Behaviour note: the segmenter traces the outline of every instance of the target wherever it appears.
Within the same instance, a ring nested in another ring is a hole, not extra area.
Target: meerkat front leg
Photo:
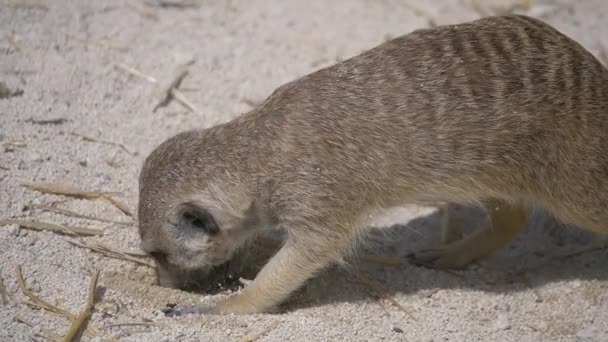
[[[336,234],[324,235],[322,229],[314,229],[314,231],[298,232],[289,236],[286,242],[262,269],[253,282],[248,285],[242,292],[218,303],[214,310],[220,313],[256,313],[272,311],[318,272],[341,258],[345,249],[349,247],[352,242],[349,238],[344,236],[340,237]],[[329,227],[327,231],[332,231]]]
[[[527,212],[522,203],[514,204],[498,199],[492,199],[485,202],[490,217],[489,224],[478,230],[461,240],[449,243],[439,248],[426,250],[419,252],[413,253],[408,256],[410,262],[416,265],[442,269],[449,268],[461,268],[476,260],[489,255],[498,249],[506,245],[521,231],[527,220]],[[446,227],[443,229],[451,229]]]

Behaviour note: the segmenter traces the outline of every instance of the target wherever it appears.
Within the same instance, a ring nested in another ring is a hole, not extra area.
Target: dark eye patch
[[[182,212],[182,218],[184,224],[191,227],[192,229],[202,231],[213,236],[219,232],[219,227],[211,214],[205,210],[199,207],[190,205]]]
[[[192,220],[192,224],[196,227],[203,229],[205,228],[205,221],[204,223],[201,219],[195,218],[197,219]]]
[[[163,264],[167,262],[167,254],[161,251],[153,251],[148,253],[148,254],[158,262],[161,264]]]

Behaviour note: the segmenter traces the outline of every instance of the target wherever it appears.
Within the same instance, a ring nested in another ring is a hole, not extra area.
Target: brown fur
[[[273,309],[317,272],[344,257],[365,234],[364,218],[379,209],[409,203],[440,202],[487,205],[492,224],[457,242],[447,230],[444,236],[445,247],[412,255],[413,262],[434,267],[460,267],[507,244],[525,224],[527,205],[543,206],[562,220],[599,233],[608,231],[608,71],[583,47],[541,21],[524,16],[510,15],[415,31],[387,42],[360,55],[281,86],[259,107],[233,121],[207,129],[184,132],[164,141],[146,160],[141,173],[139,219],[143,247],[163,261],[164,284],[181,286],[176,275],[193,270],[207,270],[231,259],[241,246],[263,228],[282,227],[289,233],[285,244],[245,290],[216,305],[219,312],[261,312]],[[205,212],[197,214],[215,220],[220,232],[208,235],[180,218],[178,209],[186,203]]]

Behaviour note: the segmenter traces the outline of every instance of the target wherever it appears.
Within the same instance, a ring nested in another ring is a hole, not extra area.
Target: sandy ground
[[[0,103],[0,217],[48,221],[77,226],[105,229],[104,236],[82,238],[87,243],[101,242],[114,248],[137,250],[139,240],[135,226],[81,219],[37,209],[32,204],[53,204],[61,208],[113,220],[132,220],[106,201],[69,198],[35,192],[20,185],[24,181],[59,181],[75,184],[85,189],[121,192],[116,196],[134,211],[137,201],[137,175],[144,157],[165,138],[190,127],[206,127],[238,116],[285,82],[358,53],[392,37],[435,23],[446,24],[477,18],[481,14],[457,0],[420,2],[416,11],[405,0],[199,1],[199,6],[159,6],[160,1],[135,1],[39,0],[0,0],[0,80],[10,89]],[[70,322],[64,317],[27,306],[17,283],[16,268],[21,264],[26,285],[43,298],[75,314],[84,307],[92,271],[101,270],[93,316],[83,340],[158,341],[238,341],[252,333],[261,341],[608,341],[608,254],[604,249],[559,258],[589,246],[594,240],[590,234],[558,225],[541,215],[536,215],[523,234],[506,249],[464,271],[449,273],[414,267],[404,262],[396,267],[354,261],[351,269],[330,269],[312,281],[289,302],[289,312],[277,315],[165,317],[161,310],[169,303],[189,304],[212,303],[223,295],[201,295],[156,287],[151,268],[126,261],[112,259],[68,243],[70,237],[6,225],[0,228],[0,271],[8,293],[7,304],[0,304],[0,341],[42,340],[66,334]],[[532,8],[521,12],[542,17],[576,39],[596,55],[601,56],[601,40],[608,36],[608,1],[586,0],[574,5],[568,1],[536,1]],[[431,244],[438,235],[438,217],[433,208],[407,207],[388,213],[374,224],[391,230],[393,238],[374,244],[375,253],[403,255]],[[195,60],[179,89],[196,108],[194,113],[175,101],[153,112],[161,87],[173,78],[177,66],[190,60]],[[483,220],[483,211],[468,209],[462,211],[463,222],[471,228]],[[375,291],[353,280],[353,275],[363,272],[383,287]],[[157,84],[125,72],[124,65],[155,77]],[[99,140],[124,144],[123,148]]]

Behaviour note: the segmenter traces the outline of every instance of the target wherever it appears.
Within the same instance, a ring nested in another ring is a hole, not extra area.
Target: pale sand
[[[165,138],[188,128],[209,126],[250,110],[250,101],[259,101],[281,84],[377,45],[388,35],[397,36],[428,25],[429,21],[408,7],[405,0],[203,1],[200,7],[176,9],[145,6],[144,1],[131,1],[137,9],[125,5],[126,1],[0,0],[0,37],[11,37],[0,40],[0,81],[23,95],[0,100],[0,218],[42,219],[54,222],[107,229],[105,236],[85,238],[87,242],[101,242],[114,247],[137,249],[138,237],[135,227],[75,219],[39,211],[22,211],[25,205],[65,199],[59,196],[43,195],[19,186],[22,181],[68,181],[85,188],[121,192],[120,198],[134,211],[137,203],[137,175],[144,157]],[[90,270],[101,269],[98,298],[91,323],[99,331],[93,340],[150,341],[238,341],[242,336],[270,329],[259,341],[604,341],[608,340],[608,254],[603,249],[558,261],[552,257],[589,245],[590,235],[575,229],[557,229],[552,221],[539,217],[508,248],[457,275],[410,266],[405,262],[398,269],[355,262],[351,272],[365,271],[385,287],[383,295],[393,298],[414,316],[414,320],[386,299],[379,300],[364,287],[352,281],[347,270],[329,270],[316,278],[289,303],[290,312],[278,315],[165,317],[160,310],[168,303],[191,304],[210,303],[222,297],[198,295],[156,287],[149,268],[95,254],[69,244],[63,235],[0,226],[0,270],[9,294],[9,305],[0,305],[0,341],[44,340],[37,335],[49,331],[62,335],[68,331],[68,320],[27,307],[16,283],[16,266],[22,265],[27,284],[43,297],[76,313],[85,305]],[[537,1],[530,14],[541,15],[599,56],[601,38],[608,47],[608,1],[588,0],[573,6],[570,1]],[[397,252],[402,256],[436,241],[439,223],[432,208],[404,208],[384,217],[377,225],[403,224],[393,228],[396,240],[377,243],[379,253]],[[163,84],[170,81],[178,65],[190,59],[196,60],[180,89],[201,113],[191,113],[175,101],[153,113],[158,85],[126,73],[115,64],[127,65],[151,76]],[[414,2],[438,24],[455,23],[476,18],[479,14],[458,0]],[[68,199],[61,207],[114,220],[129,219],[106,202]],[[133,156],[115,146],[82,140],[69,131],[124,144]],[[479,211],[465,212],[470,227],[483,220]],[[157,327],[111,325],[146,320],[155,322]],[[45,125],[31,121],[66,118],[65,122]],[[15,320],[15,316],[32,323],[35,329]]]

